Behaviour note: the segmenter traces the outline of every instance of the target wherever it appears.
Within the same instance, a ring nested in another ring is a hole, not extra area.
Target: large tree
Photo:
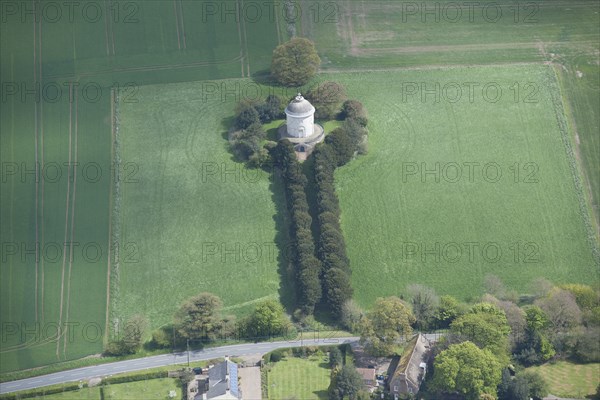
[[[283,334],[288,325],[288,321],[285,316],[283,306],[277,300],[271,299],[267,299],[257,305],[248,319],[247,324],[247,329],[250,335],[256,338],[268,337]]]
[[[356,400],[363,385],[362,378],[353,365],[348,364],[343,366],[339,372],[335,372],[330,384],[329,395],[330,400],[341,400],[347,398],[351,400]]]
[[[203,339],[214,339],[219,332],[222,324],[222,319],[220,313],[222,306],[220,298],[213,294],[204,292],[197,295],[184,302],[176,314],[175,318],[179,333],[183,338],[192,340]]]
[[[465,396],[469,400],[478,400],[482,394],[496,395],[496,389],[501,380],[501,366],[497,359],[490,351],[481,349],[471,342],[467,341],[459,344],[452,345],[437,356],[434,363],[433,385],[439,392],[457,392]]]
[[[346,98],[346,92],[344,86],[334,81],[325,81],[315,87],[310,89],[306,94],[306,98],[310,101],[315,108],[315,117],[319,119],[333,119],[340,113],[342,103]]]
[[[500,353],[505,354],[508,349],[508,336],[510,329],[505,313],[500,309],[494,305],[489,303],[478,303],[471,308],[470,312],[456,319],[450,326],[453,333],[461,335],[479,346],[479,347],[492,349]]]
[[[418,328],[422,330],[427,329],[433,321],[439,304],[439,298],[434,289],[420,284],[412,284],[408,286],[407,290],[411,300],[412,309],[416,319],[416,324]]]
[[[393,353],[397,344],[403,335],[409,335],[413,332],[411,325],[415,322],[415,318],[410,309],[397,297],[393,296],[385,298],[378,298],[375,303],[371,312],[361,322],[361,342],[371,354],[385,356]]]
[[[273,52],[273,56],[271,66],[271,72],[274,78],[282,85],[292,87],[296,87],[304,85],[314,76],[317,71],[321,61],[318,55],[313,42],[304,38],[294,38],[284,44],[277,46]]]
[[[564,289],[554,288],[543,298],[536,300],[535,304],[541,308],[550,321],[551,329],[554,334],[568,330],[581,323],[581,310],[577,304],[575,296],[570,292]]]

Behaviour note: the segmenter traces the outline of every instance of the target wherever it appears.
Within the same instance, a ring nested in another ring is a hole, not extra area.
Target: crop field
[[[600,4],[593,1],[576,1],[554,0],[525,3],[486,0],[468,5],[445,0],[441,1],[407,2],[385,0],[365,1],[344,0],[336,2],[322,0],[306,2],[300,29],[302,34],[313,39],[324,57],[324,69],[351,68],[377,68],[428,65],[505,63],[532,61],[544,61],[552,57],[548,48],[561,44],[568,44],[572,47],[597,47]]]
[[[446,68],[437,70],[371,73],[366,81],[358,74],[338,74],[327,76],[345,84],[350,96],[364,101],[370,119],[369,153],[337,171],[336,179],[342,214],[342,225],[352,266],[355,298],[367,307],[376,297],[403,293],[407,283],[421,283],[464,299],[482,294],[483,277],[489,273],[497,274],[510,287],[522,293],[534,277],[541,276],[556,282],[591,282],[597,277],[598,265],[592,253],[598,246],[591,228],[582,189],[574,180],[579,176],[571,149],[570,137],[552,67],[538,65],[504,67]],[[478,84],[470,96],[463,82]],[[486,85],[497,88],[496,94],[481,91]],[[458,101],[456,85],[462,86],[462,96]]]
[[[112,186],[114,179],[132,178],[135,173],[130,164],[116,166],[112,161],[112,87],[125,98],[135,102],[138,88],[145,84],[248,76],[269,67],[271,51],[281,38],[275,23],[264,20],[251,24],[218,14],[199,23],[203,18],[201,1],[91,2],[85,13],[82,8],[50,10],[44,3],[23,1],[3,6],[0,33],[2,91],[0,150],[2,162],[1,219],[2,253],[0,276],[2,297],[0,315],[3,331],[0,372],[26,369],[101,352],[108,325],[109,271],[118,258],[131,259],[137,250],[134,244],[111,240]],[[22,10],[37,12],[37,19]],[[55,7],[65,7],[66,3],[53,3]]]

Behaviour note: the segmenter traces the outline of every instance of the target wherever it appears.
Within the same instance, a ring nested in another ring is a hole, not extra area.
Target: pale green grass
[[[169,378],[164,378],[160,379],[155,379],[117,384],[100,387],[86,388],[79,390],[35,397],[33,398],[42,398],[52,400],[101,400],[101,391],[103,391],[105,400],[132,400],[147,399],[158,400],[169,399],[168,393],[173,389],[177,394],[175,399],[181,399],[181,387],[177,379]]]
[[[582,398],[596,393],[596,389],[600,381],[600,364],[576,364],[564,361],[560,361],[552,364],[548,363],[538,367],[532,367],[528,370],[538,371],[545,379],[549,386],[550,393],[558,397]]]
[[[308,359],[296,358],[285,358],[274,364],[268,374],[268,391],[269,399],[277,399],[294,398],[306,400],[313,399],[327,399],[327,391],[330,381],[330,371],[325,357],[318,357],[314,356]]]
[[[122,163],[133,163],[139,168],[136,177],[138,183],[123,185],[122,214],[120,221],[123,241],[137,244],[139,259],[134,262],[122,262],[120,268],[119,295],[115,312],[122,318],[139,312],[148,317],[152,329],[171,321],[175,311],[184,300],[201,292],[211,292],[221,297],[227,313],[243,314],[258,301],[271,297],[278,297],[282,279],[278,272],[280,254],[276,243],[281,215],[276,211],[276,202],[281,202],[280,191],[270,183],[270,172],[247,169],[233,158],[228,149],[226,133],[230,125],[235,102],[232,96],[225,103],[218,98],[202,100],[203,82],[142,87],[139,93],[141,102],[133,104],[121,104]],[[230,85],[248,82],[231,80],[222,83]],[[284,298],[289,292],[280,293]]]
[[[598,266],[593,259],[575,186],[557,118],[564,119],[562,105],[553,103],[550,90],[557,90],[553,82],[551,68],[542,66],[514,66],[506,67],[453,68],[427,71],[408,71],[362,74],[334,74],[322,78],[337,80],[346,85],[349,97],[361,99],[369,113],[369,153],[340,168],[336,174],[337,190],[340,200],[342,226],[351,263],[354,296],[361,305],[370,306],[376,297],[405,293],[407,284],[419,283],[434,287],[438,292],[466,299],[483,294],[483,276],[491,273],[499,276],[509,287],[526,293],[530,280],[540,276],[555,282],[587,282],[597,279]],[[455,103],[429,95],[424,102],[420,95],[403,97],[402,92],[410,82],[432,86],[475,81],[479,86],[470,102],[467,92]],[[517,102],[510,87],[517,81],[521,88],[529,81],[539,89],[532,97],[535,102],[523,102],[526,92],[521,91]],[[496,103],[484,99],[481,89],[488,82],[496,83],[504,92]],[[492,174],[484,176],[483,166],[491,162],[503,175],[495,182]],[[443,169],[455,162],[462,168],[462,176],[454,182],[456,169]],[[470,180],[465,163],[480,164]],[[435,169],[437,164],[441,173],[423,176],[420,172]],[[409,169],[417,166],[419,173],[408,175]],[[525,168],[526,163],[534,163],[535,170]],[[472,256],[468,253],[470,244],[474,242]],[[531,172],[532,183],[525,181]],[[518,164],[519,176],[513,169]],[[498,256],[490,250],[499,250]]]

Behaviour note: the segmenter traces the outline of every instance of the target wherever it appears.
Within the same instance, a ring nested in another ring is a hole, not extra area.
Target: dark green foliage
[[[329,400],[341,400],[347,398],[351,400],[356,400],[359,393],[363,385],[361,376],[353,365],[348,364],[343,366],[339,372],[335,373],[331,381],[329,392]]]
[[[529,396],[535,400],[541,400],[549,394],[548,384],[540,373],[535,371],[525,370],[519,374],[527,383],[529,387]]]
[[[513,378],[507,368],[502,371],[502,379],[498,387],[498,400],[528,400],[529,398],[530,389],[528,381],[525,377],[519,375]]]
[[[351,285],[349,272],[344,271],[338,268],[331,268],[325,272],[324,279],[324,288],[326,299],[332,311],[336,317],[340,316],[344,303],[351,299],[353,291]]]
[[[168,371],[156,371],[154,372],[143,373],[131,375],[118,376],[103,378],[102,385],[120,384],[123,383],[141,381],[153,379],[160,379],[168,377]]]
[[[264,103],[260,103],[255,105],[254,106],[258,114],[261,123],[267,123],[279,118],[283,117],[283,110],[282,101],[280,97],[276,95],[269,95]]]
[[[62,386],[53,388],[40,388],[35,390],[31,390],[26,392],[5,394],[1,395],[0,398],[3,400],[14,400],[32,398],[42,398],[46,395],[50,395],[55,394],[66,392],[79,390],[79,383],[72,383],[70,384],[66,384]],[[83,386],[84,387],[88,386],[85,383]]]
[[[283,86],[296,87],[306,84],[315,74],[319,66],[321,61],[317,53],[313,42],[304,38],[295,38],[277,47],[273,52],[273,56],[271,66],[271,73],[276,80]]]
[[[362,103],[357,100],[345,100],[342,106],[341,114],[340,115],[341,119],[354,118],[361,116],[363,117],[366,116],[366,112]]]
[[[309,90],[306,94],[306,98],[310,101],[315,108],[315,117],[319,119],[334,119],[340,111],[341,104],[346,98],[346,92],[344,86],[338,83],[331,81],[326,81]]]
[[[142,343],[142,339],[147,323],[147,321],[142,317],[137,315],[134,316],[124,323],[122,329],[117,334],[117,338],[110,341],[105,350],[105,355],[115,356],[119,356],[133,354],[139,349]]]
[[[341,128],[337,128],[329,134],[325,139],[325,143],[329,145],[335,152],[336,165],[340,166],[344,165],[351,160],[354,154],[356,147],[355,143],[351,139],[345,129]]]
[[[259,114],[254,107],[247,107],[243,108],[237,116],[235,121],[237,129],[245,129],[252,125],[256,123],[260,123]]]
[[[219,333],[222,323],[222,319],[220,315],[222,304],[220,298],[213,294],[209,293],[202,293],[191,298],[184,302],[176,314],[175,318],[179,333],[184,339],[196,340],[207,339],[214,339]]]
[[[332,313],[336,318],[340,316],[344,303],[351,299],[353,290],[350,281],[351,270],[346,252],[345,242],[339,222],[340,218],[340,211],[334,184],[334,172],[337,165],[335,154],[330,145],[326,144],[318,147],[314,153],[315,161],[314,165],[315,181],[317,192],[317,203],[319,215],[319,247],[317,252],[323,267],[323,289],[325,300]]]
[[[343,355],[341,351],[338,347],[334,347],[330,350],[329,357],[329,365],[332,369],[343,364]]]
[[[268,159],[268,153],[262,149],[261,144],[265,138],[266,134],[260,122],[255,122],[243,129],[233,132],[230,136],[229,141],[233,152],[241,161],[248,161],[252,160],[252,164],[259,165],[267,159]]]
[[[293,147],[289,141],[281,141],[272,151],[273,160],[283,173],[286,186],[286,196],[292,221],[292,235],[294,239],[293,251],[294,255],[293,259],[297,280],[298,304],[304,313],[308,315],[313,313],[315,305],[320,301],[322,294],[320,275],[321,266],[319,261],[315,256],[315,245],[311,230],[312,219],[308,211],[309,209],[305,191],[307,180],[295,156]]]
[[[284,353],[286,352],[282,349],[278,349],[270,353],[269,360],[271,362],[278,362],[282,359],[284,358]]]

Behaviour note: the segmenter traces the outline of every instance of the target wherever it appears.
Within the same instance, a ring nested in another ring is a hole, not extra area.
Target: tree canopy
[[[501,380],[501,365],[491,351],[479,349],[474,343],[467,341],[459,344],[452,345],[437,356],[434,363],[434,370],[433,385],[439,392],[458,392],[465,396],[467,400],[478,400],[482,394],[496,395],[496,389]]]
[[[295,38],[276,47],[273,53],[271,68],[271,74],[281,85],[291,87],[296,87],[304,85],[314,76],[317,71],[321,61],[318,55],[313,42],[305,38]]]
[[[222,306],[220,298],[213,294],[205,292],[191,298],[182,304],[175,317],[179,332],[182,337],[186,339],[213,339],[218,333],[222,323],[220,313]]]
[[[410,309],[397,297],[392,296],[385,298],[378,298],[374,304],[373,309],[361,323],[361,343],[365,344],[366,348],[371,354],[380,356],[392,354],[401,337],[412,334],[412,329],[411,325],[415,322],[415,318]]]

